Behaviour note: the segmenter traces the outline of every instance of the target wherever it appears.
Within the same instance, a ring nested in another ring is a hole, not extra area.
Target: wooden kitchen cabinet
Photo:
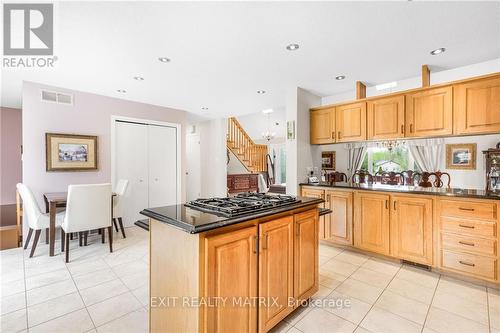
[[[328,226],[329,233],[326,236],[327,239],[333,242],[345,245],[353,245],[352,228],[352,209],[353,193],[346,191],[338,191],[326,190],[326,198],[325,207],[331,209],[333,213],[325,215],[325,222]]]
[[[429,89],[412,93],[406,95],[406,102],[405,106],[406,110],[406,136],[411,137],[434,136],[451,135],[453,131],[453,105],[452,86]]]
[[[386,255],[390,254],[390,201],[390,196],[385,194],[362,192],[356,192],[354,195],[354,246],[358,248]]]
[[[336,142],[346,142],[366,140],[366,101],[337,106],[335,109],[336,123],[336,129],[337,135]]]
[[[318,222],[318,214],[313,210],[300,213],[295,215],[295,231],[294,254],[294,295],[296,300],[303,300],[308,298],[318,291],[319,286],[318,247],[318,232],[317,228]]]
[[[206,254],[206,261],[205,265],[206,273],[206,297],[214,299],[218,297],[231,297],[235,296],[252,298],[257,297],[257,262],[258,258],[256,245],[257,233],[257,227],[255,226],[205,238]],[[216,306],[206,307],[206,332],[255,332],[257,328],[257,306],[244,306],[232,305],[232,301],[222,306]]]
[[[325,199],[325,190],[321,189],[305,187],[302,187],[301,194],[301,196],[306,197],[314,198]],[[319,219],[319,223],[318,230],[319,239],[323,240],[328,238],[329,232],[328,226],[327,223],[327,217],[322,215]],[[324,208],[325,208],[325,203],[318,205],[319,207]]]
[[[454,86],[454,101],[455,123],[455,134],[497,133],[500,133],[500,77],[479,80],[467,83],[458,84]]]
[[[287,316],[294,309],[288,306],[288,300],[294,297],[293,291],[294,287],[293,264],[294,242],[294,219],[292,215],[272,221],[264,223],[259,226],[260,251],[259,256],[259,295],[261,299],[270,300],[264,305],[259,307],[259,332],[266,332]],[[276,303],[271,300],[275,299]]]
[[[335,109],[333,106],[332,108],[317,110],[310,110],[310,144],[326,144],[335,143]]]
[[[393,195],[391,206],[391,246],[392,255],[396,257],[418,263],[424,264],[429,266],[433,264],[433,202],[431,198],[397,195]]]
[[[382,98],[370,101],[367,104],[367,135],[368,139],[391,139],[404,137],[405,131],[405,99],[404,95],[399,96]]]

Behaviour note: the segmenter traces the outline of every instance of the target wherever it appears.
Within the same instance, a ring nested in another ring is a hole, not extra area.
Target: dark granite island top
[[[313,198],[298,197],[299,202],[270,209],[233,217],[228,217],[211,213],[204,212],[185,206],[184,204],[144,209],[141,214],[158,221],[171,225],[184,231],[193,234],[211,230],[222,227],[272,215],[304,207],[316,205],[325,201],[321,199]]]
[[[428,188],[415,186],[397,185],[367,184],[353,184],[345,182],[325,183],[321,182],[317,184],[303,183],[299,184],[302,186],[324,187],[337,188],[341,188],[357,190],[362,190],[384,192],[390,192],[412,194],[418,194],[442,196],[470,198],[500,200],[500,192],[487,192],[483,190],[452,188],[442,187],[444,188]]]

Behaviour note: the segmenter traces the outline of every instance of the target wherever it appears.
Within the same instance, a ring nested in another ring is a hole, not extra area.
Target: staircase
[[[266,154],[267,156],[267,145],[255,144],[242,127],[235,117],[228,118],[227,139],[227,146],[241,162],[249,172],[254,173],[267,171]]]

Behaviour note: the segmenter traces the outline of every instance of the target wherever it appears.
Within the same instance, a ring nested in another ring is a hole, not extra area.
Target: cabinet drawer
[[[496,270],[497,260],[486,257],[443,250],[442,253],[442,267],[458,271],[463,272],[482,277],[489,279],[495,279],[495,274]]]
[[[489,255],[496,256],[496,241],[489,239],[482,239],[473,237],[461,236],[450,234],[443,233],[441,237],[442,237],[442,247],[446,249],[450,249],[461,250],[478,254]]]
[[[441,217],[440,221],[441,223],[441,230],[449,232],[458,233],[462,235],[474,236],[487,237],[496,237],[496,223],[489,222],[483,221],[476,221],[472,220]]]
[[[497,215],[496,208],[496,204],[492,202],[464,201],[440,200],[440,216],[452,217],[467,218],[487,220],[491,220],[496,221]]]

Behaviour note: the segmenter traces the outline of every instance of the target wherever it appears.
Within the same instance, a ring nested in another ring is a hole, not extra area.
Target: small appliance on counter
[[[495,148],[491,148],[482,152],[485,156],[486,162],[485,160],[486,170],[486,191],[493,192],[500,192],[500,141]]]
[[[309,172],[308,179],[307,177],[307,182],[310,184],[319,184],[319,179],[318,177],[313,174],[315,174],[313,170],[311,169],[307,172]],[[316,170],[318,169],[316,168],[315,168]]]

